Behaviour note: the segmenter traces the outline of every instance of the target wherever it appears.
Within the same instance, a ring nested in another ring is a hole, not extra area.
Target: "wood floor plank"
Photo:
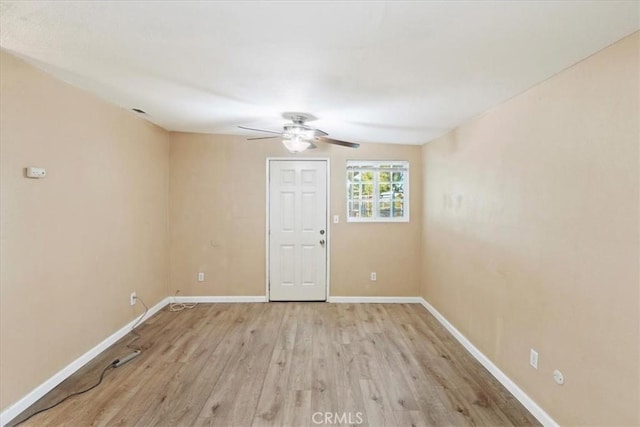
[[[138,328],[139,338],[131,334],[116,343],[7,425],[12,426],[32,413],[69,393],[95,382],[103,368],[135,347],[142,348],[142,355],[123,366],[108,371],[101,385],[27,421],[24,426],[303,426],[314,426],[319,421],[333,425],[398,426],[452,426],[539,425],[535,418],[419,304],[254,303],[250,304],[200,304],[195,309],[178,312],[161,311]]]
[[[173,379],[182,366],[182,364],[161,361],[155,366],[155,370],[163,373],[160,375],[148,375],[147,380],[141,383],[129,400],[124,403],[114,417],[109,421],[109,425],[114,426],[125,426],[142,425],[139,421],[143,414],[151,407],[153,410],[164,397],[164,390]],[[139,402],[145,402],[144,406]]]
[[[335,361],[333,357],[333,352],[331,348],[331,337],[329,331],[332,320],[329,315],[329,306],[325,304],[317,307],[318,312],[314,318],[314,322],[312,358],[313,358],[311,374],[312,378],[312,403],[311,408],[313,413],[318,412],[324,413],[334,411],[339,404],[337,400]]]
[[[446,408],[447,397],[443,386],[429,376],[423,365],[414,355],[415,351],[405,340],[403,330],[397,322],[388,325],[384,338],[387,342],[386,347],[396,349],[392,352],[393,362],[396,368],[406,380],[406,385],[416,397],[416,403],[420,411],[409,409],[412,414],[421,413],[423,422],[428,425],[443,425],[451,422],[451,413],[446,418],[441,415],[447,413]],[[385,311],[387,316],[397,318],[397,306],[388,306]],[[401,425],[405,420],[412,419],[414,415],[408,416],[403,415],[403,411],[394,411],[396,418],[400,417],[404,421],[398,420]],[[455,425],[464,425],[464,420],[457,420]]]
[[[384,359],[384,349],[379,338],[381,328],[371,312],[378,309],[377,305],[372,305],[368,308],[358,304],[355,311],[358,315],[359,321],[356,325],[359,331],[357,345],[364,362],[359,365],[366,368],[365,376],[368,380],[360,381],[367,417],[373,425],[381,424],[392,426],[397,424],[393,411],[398,402],[393,401],[397,399],[395,387],[387,382],[389,375],[389,368]]]
[[[202,410],[206,402],[229,363],[233,358],[244,339],[243,332],[247,318],[246,313],[249,307],[237,305],[230,305],[233,307],[226,325],[222,321],[218,327],[226,326],[227,328],[223,335],[219,337],[219,342],[199,370],[192,365],[191,374],[193,378],[191,382],[184,381],[181,397],[176,399],[173,403],[173,409],[168,417],[160,422],[159,425],[173,426],[178,425],[192,425]]]
[[[313,303],[299,305],[299,309],[296,320],[297,327],[292,359],[292,364],[289,377],[288,388],[297,391],[311,391],[313,379],[309,374],[312,370],[313,356],[313,332],[315,327],[313,317]]]
[[[397,426],[416,427],[426,427],[433,424],[428,424],[425,419],[424,414],[420,411],[398,411],[394,414],[397,421]]]
[[[361,391],[363,396],[366,414],[369,425],[374,426],[395,426],[398,424],[393,413],[393,409],[384,391],[383,385],[372,379],[366,380],[360,380]]]
[[[253,426],[263,426],[282,425],[284,413],[284,402],[289,381],[289,376],[291,369],[297,329],[296,317],[299,312],[299,306],[290,304],[285,307],[285,312],[276,341],[274,351],[268,366],[256,411],[256,416],[253,421]]]
[[[334,305],[329,306],[331,316],[334,320],[334,326],[329,328],[336,378],[335,384],[337,400],[341,405],[333,410],[339,415],[343,415],[342,419],[335,420],[345,425],[349,425],[348,421],[363,418],[366,411],[361,389],[359,385],[359,376],[354,360],[358,356],[352,352],[353,348],[350,344],[351,339],[343,328],[350,322],[347,317],[348,311]],[[361,413],[360,417],[355,416]]]
[[[311,402],[312,394],[311,390],[288,390],[283,419],[282,426],[291,427],[307,427],[314,425],[312,421],[313,412],[311,410]]]
[[[303,426],[311,424],[311,399],[313,383],[313,378],[310,374],[313,366],[313,355],[314,307],[314,303],[297,304],[298,310],[296,317],[297,327],[287,388],[287,398],[284,403],[284,410],[282,422],[284,426]]]
[[[185,344],[184,354],[192,354],[190,359],[177,358],[182,362],[182,366],[173,380],[163,392],[157,405],[151,405],[138,421],[139,425],[176,425],[189,418],[189,414],[194,412],[193,404],[199,402],[198,398],[202,393],[209,394],[213,386],[211,379],[217,377],[208,370],[216,365],[217,359],[211,357],[231,326],[230,320],[237,314],[237,307],[220,305],[212,309],[207,310],[208,315],[205,321],[201,322],[202,328],[192,330],[198,332],[200,339],[190,339],[191,344]]]
[[[242,426],[247,426],[251,424],[256,408],[262,387],[267,366],[272,354],[277,333],[280,328],[285,304],[260,304],[254,309],[259,312],[258,316],[253,312],[247,312],[248,320],[240,333],[242,340],[235,348],[228,363],[204,405],[194,425],[225,426],[235,425]]]

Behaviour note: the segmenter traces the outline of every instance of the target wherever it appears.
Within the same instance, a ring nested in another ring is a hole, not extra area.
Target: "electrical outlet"
[[[538,369],[538,352],[533,349],[530,349],[530,364],[534,369]]]
[[[564,383],[564,377],[561,371],[557,370],[554,370],[553,375],[554,381],[559,385],[563,385]]]
[[[371,272],[370,276],[370,280],[372,281],[376,281],[377,280],[377,276],[376,272]]]
[[[199,282],[203,282],[205,279],[205,273],[203,272],[199,272],[198,275],[198,280]]]
[[[133,306],[136,304],[137,298],[136,292],[132,292],[130,295],[130,305]]]

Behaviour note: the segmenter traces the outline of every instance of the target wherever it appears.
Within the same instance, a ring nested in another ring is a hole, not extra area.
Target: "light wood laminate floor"
[[[304,426],[327,425],[402,426],[540,425],[520,403],[503,387],[419,304],[256,303],[252,304],[202,304],[193,309],[180,312],[161,311],[137,329],[141,336],[133,344],[142,348],[142,354],[129,363],[107,372],[101,385],[27,421],[23,426],[158,426]],[[128,353],[126,346],[134,337],[129,334],[16,418],[11,425],[65,395],[95,382],[103,368],[113,360]]]

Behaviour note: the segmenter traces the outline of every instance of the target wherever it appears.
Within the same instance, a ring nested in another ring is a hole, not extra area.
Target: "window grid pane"
[[[406,185],[408,185],[408,162],[351,162],[347,161],[347,183],[348,187],[347,194],[347,220],[352,219],[374,221],[408,221],[408,200],[405,195]]]

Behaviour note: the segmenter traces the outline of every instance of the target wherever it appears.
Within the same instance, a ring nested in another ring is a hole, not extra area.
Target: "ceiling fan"
[[[276,131],[239,126],[238,127],[242,129],[275,134],[282,136],[282,142],[289,152],[294,153],[298,153],[310,149],[316,148],[315,142],[321,142],[353,148],[358,148],[361,144],[328,138],[328,133],[321,130],[313,128],[305,124],[305,122],[316,120],[314,116],[304,113],[289,112],[282,115],[285,119],[292,121],[283,126],[283,131]],[[280,136],[267,136],[263,137],[248,138],[248,140],[255,140],[264,139],[277,138]]]

